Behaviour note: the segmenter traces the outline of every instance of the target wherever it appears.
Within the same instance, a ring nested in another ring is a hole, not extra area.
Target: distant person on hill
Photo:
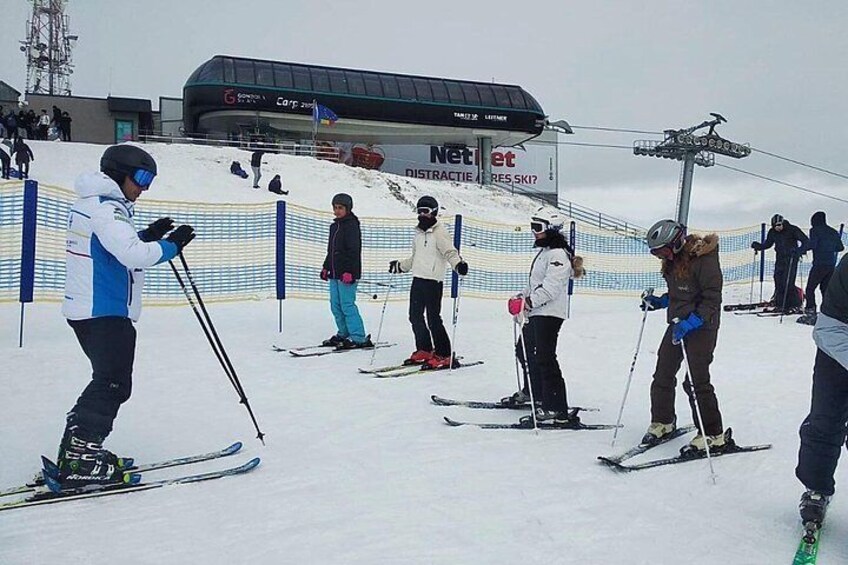
[[[252,152],[251,161],[251,165],[254,176],[253,188],[258,190],[259,186],[259,181],[262,177],[261,172],[261,160],[265,152],[260,150]]]
[[[805,525],[811,523],[818,527],[822,525],[830,499],[836,490],[834,477],[840,455],[845,444],[848,421],[848,314],[848,256],[843,256],[835,270],[823,298],[821,310],[812,333],[817,350],[813,370],[810,412],[799,428],[800,446],[795,474],[807,490],[801,496],[800,510],[801,518]]]
[[[240,162],[236,161],[232,161],[230,168],[230,173],[245,179],[248,177],[248,173],[242,169]]]
[[[48,140],[48,132],[50,125],[51,121],[50,117],[47,113],[47,109],[42,109],[40,117],[38,119],[38,140]]]
[[[276,174],[270,182],[268,188],[269,191],[280,195],[287,195],[289,191],[282,191],[282,183],[281,178],[279,174]]]
[[[750,247],[760,252],[775,246],[776,257],[773,276],[775,290],[774,301],[776,310],[789,313],[797,311],[801,306],[801,300],[794,290],[797,273],[798,261],[808,248],[809,240],[802,230],[791,224],[781,214],[775,214],[771,219],[771,227],[764,242],[753,241]]]
[[[68,112],[64,111],[61,115],[59,124],[59,128],[62,141],[71,142],[71,125],[72,119]]]
[[[15,142],[12,149],[12,153],[15,157],[15,159],[18,169],[18,177],[21,179],[25,179],[29,178],[30,161],[34,161],[34,156],[29,146],[24,142],[22,138],[18,137]]]
[[[65,290],[62,310],[92,368],[92,378],[66,417],[66,427],[60,443],[57,461],[62,488],[99,484],[124,483],[124,470],[132,464],[132,459],[119,457],[102,446],[110,434],[120,407],[130,398],[136,343],[135,323],[140,316],[144,270],[174,258],[195,236],[192,226],[182,225],[172,231],[173,221],[166,217],[158,219],[141,231],[137,231],[133,221],[135,201],[149,189],[158,171],[154,159],[140,147],[122,144],[108,147],[100,159],[100,172],[82,173],[74,182],[78,198],[71,207],[68,219]]]
[[[370,335],[366,335],[364,324],[356,304],[357,282],[361,277],[361,234],[359,218],[352,212],[353,201],[350,195],[341,193],[335,195],[332,200],[333,212],[335,218],[330,228],[326,256],[320,276],[322,280],[329,282],[330,307],[335,320],[337,331],[333,336],[323,342],[324,346],[332,346],[339,349],[374,348]]]
[[[6,119],[7,137],[14,140],[19,137],[18,124],[18,119],[14,111],[11,111],[7,114]]]
[[[817,307],[815,291],[819,286],[823,297],[827,289],[830,280],[833,275],[839,251],[845,250],[838,231],[826,224],[826,214],[822,211],[818,211],[811,216],[811,228],[809,232],[809,248],[814,256],[806,287],[805,300],[805,315],[799,318],[797,322],[811,325],[815,324]]]
[[[651,254],[661,260],[661,272],[669,290],[661,297],[647,291],[642,296],[641,309],[651,311],[667,309],[667,328],[659,346],[656,367],[650,392],[651,410],[651,423],[642,440],[643,444],[656,445],[675,432],[677,419],[675,409],[676,376],[683,360],[685,346],[690,372],[683,387],[688,396],[693,420],[698,429],[697,435],[681,451],[681,455],[704,456],[708,445],[711,452],[718,452],[733,445],[729,430],[725,433],[717,398],[711,381],[710,370],[719,331],[723,281],[719,258],[718,236],[714,234],[705,236],[687,235],[685,226],[673,220],[662,220],[653,225],[646,234],[646,240]],[[704,420],[700,422],[696,401]]]
[[[10,179],[10,167],[11,159],[9,154],[5,150],[0,147],[0,166],[2,167],[0,170],[0,176],[3,179]]]
[[[412,272],[413,279],[410,291],[409,318],[415,338],[416,350],[404,363],[409,364],[420,364],[429,369],[444,369],[457,365],[456,360],[451,358],[451,343],[441,316],[443,292],[443,282],[448,264],[462,277],[468,274],[468,266],[454,246],[446,229],[438,220],[439,203],[432,196],[423,196],[418,200],[416,208],[418,222],[415,231],[411,256],[406,258],[390,261],[389,273],[401,273]]]

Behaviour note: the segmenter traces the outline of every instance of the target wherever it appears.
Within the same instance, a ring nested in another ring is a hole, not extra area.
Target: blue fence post
[[[38,181],[26,180],[24,184],[24,202],[22,224],[21,262],[19,286],[19,301],[21,305],[19,327],[19,347],[23,347],[24,317],[24,304],[33,302],[34,292],[37,220],[38,188]]]
[[[461,245],[462,219],[462,215],[456,214],[455,217],[453,240],[454,246],[459,252]],[[457,273],[453,270],[451,281],[451,298],[457,298],[458,294],[458,281],[459,277]]]
[[[760,259],[760,300],[762,303],[763,297],[763,287],[765,268],[765,249],[762,249]],[[766,237],[766,224],[762,222],[761,227],[761,238],[760,243],[764,244]]]
[[[281,334],[283,330],[283,315],[282,302],[286,297],[286,279],[285,275],[286,263],[286,202],[282,200],[278,200],[276,208],[276,244],[275,255],[276,271],[275,275],[276,287],[276,298],[278,301],[278,330]]]
[[[576,224],[575,220],[570,222],[569,237],[570,243],[572,250],[576,254]],[[571,296],[573,295],[574,283],[573,277],[572,279],[569,279],[568,286],[568,294],[569,298],[567,312],[567,317],[570,318],[571,304]]]

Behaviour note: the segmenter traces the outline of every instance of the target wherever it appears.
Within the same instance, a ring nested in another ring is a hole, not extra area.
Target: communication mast
[[[21,42],[20,50],[24,53],[27,61],[27,70],[26,93],[58,95],[71,95],[70,76],[73,72],[72,55],[72,47],[78,36],[69,34],[69,18],[65,13],[67,0],[31,0],[32,12],[27,24],[26,40]]]

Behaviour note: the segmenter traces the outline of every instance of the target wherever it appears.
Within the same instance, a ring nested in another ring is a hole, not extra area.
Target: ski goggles
[[[143,190],[147,190],[152,183],[156,175],[156,174],[150,171],[142,169],[137,169],[132,177],[135,184],[136,184]]]
[[[672,260],[674,256],[674,252],[670,246],[664,246],[659,248],[651,249],[650,253],[656,257],[668,260]]]
[[[427,207],[418,207],[417,210],[417,214],[420,215],[435,215],[437,211],[437,208]]]
[[[531,218],[530,227],[531,231],[535,234],[540,234],[548,230],[550,226],[549,223],[538,218]]]

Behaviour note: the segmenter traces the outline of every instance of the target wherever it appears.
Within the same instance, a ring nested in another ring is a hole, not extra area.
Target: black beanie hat
[[[419,199],[417,203],[416,208],[426,207],[434,210],[433,215],[436,215],[438,211],[439,205],[437,201],[434,197],[430,196],[424,196]]]
[[[334,196],[332,200],[332,205],[341,205],[345,207],[348,212],[352,211],[353,203],[352,197],[345,193],[339,193]]]

